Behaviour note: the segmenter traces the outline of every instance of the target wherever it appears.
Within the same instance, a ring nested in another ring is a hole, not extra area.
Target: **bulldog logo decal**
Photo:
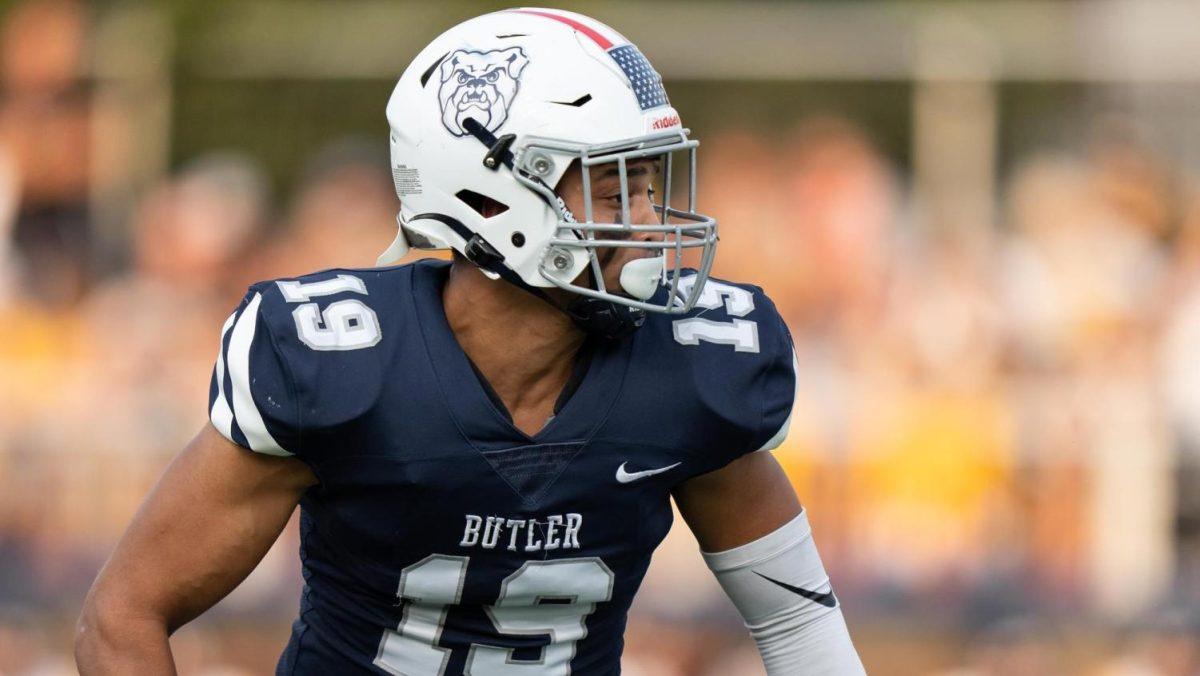
[[[441,82],[438,95],[444,127],[454,135],[461,137],[469,134],[463,127],[463,121],[469,117],[475,119],[489,131],[495,133],[507,119],[510,106],[519,89],[519,76],[529,62],[521,46],[501,50],[481,51],[457,50],[447,56],[440,67]]]

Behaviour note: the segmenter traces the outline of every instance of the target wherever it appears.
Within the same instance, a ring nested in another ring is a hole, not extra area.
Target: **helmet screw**
[[[531,157],[529,163],[529,167],[534,174],[544,177],[551,173],[554,165],[550,158],[542,154],[538,154]]]
[[[568,253],[560,249],[554,249],[551,253],[551,262],[555,269],[560,271],[568,269],[571,263],[571,258]]]
[[[490,169],[495,168],[497,163],[494,157],[489,156],[484,159],[483,163],[486,167]]]
[[[524,235],[520,232],[514,232],[511,237],[511,241],[513,245],[519,248],[524,245],[526,240]]]

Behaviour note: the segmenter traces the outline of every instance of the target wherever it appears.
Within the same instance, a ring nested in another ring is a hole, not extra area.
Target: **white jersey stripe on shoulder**
[[[270,434],[254,401],[250,385],[250,368],[249,359],[256,328],[259,306],[263,297],[257,292],[233,326],[228,352],[228,366],[231,378],[233,410],[240,428],[253,450],[264,454],[286,456],[292,454],[282,448]]]
[[[233,414],[228,401],[224,387],[225,365],[225,338],[233,325],[237,316],[236,312],[231,314],[222,327],[218,353],[215,370],[215,374],[217,389],[217,394],[210,412],[210,418],[215,428],[228,439],[233,440],[232,430]]]

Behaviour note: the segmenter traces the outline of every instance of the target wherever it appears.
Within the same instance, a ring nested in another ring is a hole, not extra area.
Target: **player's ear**
[[[503,51],[500,58],[505,62],[508,75],[513,79],[517,79],[522,71],[528,63],[528,59],[524,54],[522,49],[518,47],[511,47]]]
[[[459,63],[460,52],[457,51],[453,53],[443,61],[440,67],[440,78],[441,82],[446,82],[452,75]]]

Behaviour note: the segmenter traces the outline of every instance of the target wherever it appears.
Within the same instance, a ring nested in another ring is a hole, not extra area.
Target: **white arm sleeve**
[[[757,540],[727,551],[702,554],[727,594],[741,613],[758,647],[769,676],[837,676],[866,674],[854,648],[840,608],[816,549],[806,514],[803,510],[797,517],[775,531]]]

